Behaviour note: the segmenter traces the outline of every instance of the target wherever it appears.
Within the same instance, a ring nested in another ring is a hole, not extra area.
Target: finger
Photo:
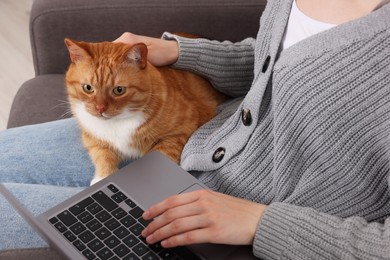
[[[161,243],[162,247],[166,248],[170,248],[180,246],[185,246],[195,244],[208,243],[212,243],[213,241],[212,236],[210,233],[209,229],[195,229],[197,230],[193,230],[175,235],[161,241]]]
[[[125,43],[127,41],[125,40],[130,41],[128,40],[131,36],[131,33],[125,32],[127,33],[124,33],[119,37],[113,41],[114,43],[121,42]]]
[[[196,215],[196,216],[185,217],[183,218],[177,219],[166,225],[158,229],[150,235],[146,237],[146,241],[150,244],[157,243],[155,242],[161,241],[180,234],[190,232],[193,230],[201,229],[207,227],[209,223],[208,219],[203,216]]]
[[[149,220],[156,217],[160,215],[169,209],[172,208],[191,203],[197,200],[198,200],[201,195],[201,191],[195,191],[193,192],[180,194],[172,196],[153,206],[147,210],[143,213],[143,217],[145,220]]]
[[[166,211],[161,215],[156,218],[142,231],[142,236],[146,237],[153,233],[157,230],[165,226],[178,219],[197,215],[201,213],[202,209],[199,207],[197,207],[195,203],[188,203],[190,204],[186,204],[175,207],[176,208],[171,208]]]

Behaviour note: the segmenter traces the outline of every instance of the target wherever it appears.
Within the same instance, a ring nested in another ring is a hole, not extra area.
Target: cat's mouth
[[[107,120],[112,118],[112,116],[106,114],[106,113],[102,113],[97,116],[97,117],[101,119]]]

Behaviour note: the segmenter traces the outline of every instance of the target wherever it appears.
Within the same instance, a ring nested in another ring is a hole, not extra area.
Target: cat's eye
[[[85,92],[89,94],[93,93],[94,92],[94,88],[90,85],[88,84],[84,84],[82,85],[84,92]]]
[[[121,96],[122,95],[126,92],[126,88],[124,87],[118,86],[113,89],[113,93],[117,96]]]

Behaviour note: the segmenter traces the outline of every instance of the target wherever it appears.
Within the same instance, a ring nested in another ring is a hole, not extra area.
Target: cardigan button
[[[213,162],[217,163],[221,161],[223,158],[225,154],[225,148],[221,147],[219,147],[214,153],[212,158]]]
[[[252,118],[251,113],[249,109],[245,108],[246,109],[243,109],[241,113],[241,117],[242,121],[245,126],[250,126],[252,122]]]
[[[268,55],[263,65],[262,69],[262,73],[265,73],[267,70],[269,66],[271,57],[269,56]]]

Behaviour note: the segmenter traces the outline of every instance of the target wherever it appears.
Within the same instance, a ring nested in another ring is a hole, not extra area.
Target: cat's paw
[[[96,176],[91,180],[90,185],[91,186],[95,184],[103,179],[104,179],[104,177]]]

